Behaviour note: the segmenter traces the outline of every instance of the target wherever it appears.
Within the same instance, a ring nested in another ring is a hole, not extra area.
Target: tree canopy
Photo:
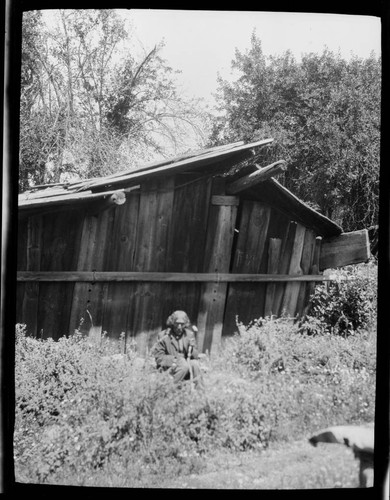
[[[160,55],[162,44],[138,55],[130,49],[131,35],[126,31],[124,22],[114,10],[58,10],[53,13],[52,23],[45,23],[41,11],[24,12],[22,31],[21,105],[20,116],[20,191],[31,185],[63,181],[72,176],[87,178],[102,175],[129,168],[142,161],[147,161],[156,154],[163,155],[170,154],[177,149],[183,153],[184,138],[193,133],[200,143],[203,139],[201,125],[203,117],[197,102],[183,99],[176,87],[175,72]]]
[[[326,49],[321,54],[307,53],[298,63],[289,51],[282,55],[265,57],[260,40],[253,32],[251,39],[251,48],[244,53],[237,50],[232,65],[239,75],[235,81],[229,82],[220,78],[217,98],[221,114],[215,121],[210,140],[213,145],[241,139],[254,140],[272,136],[276,139],[268,154],[270,160],[285,159],[290,164],[282,180],[283,184],[312,206],[342,225],[345,230],[353,230],[371,226],[378,221],[380,125],[381,60],[373,55],[365,60],[354,56],[349,62]]]

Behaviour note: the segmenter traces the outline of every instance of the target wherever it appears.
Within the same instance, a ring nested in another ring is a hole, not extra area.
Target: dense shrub
[[[78,334],[58,341],[34,339],[25,335],[24,328],[19,326],[17,330],[16,357],[16,422],[14,438],[16,469],[28,471],[28,476],[43,482],[64,468],[78,474],[103,467],[113,461],[125,466],[136,457],[149,471],[161,473],[165,468],[176,467],[188,472],[200,466],[199,457],[215,445],[237,450],[267,447],[269,434],[264,423],[264,417],[252,394],[242,394],[240,387],[234,386],[227,392],[212,392],[206,398],[203,393],[190,390],[189,384],[177,389],[168,373],[157,372],[152,360],[147,360],[141,368],[134,353],[130,351],[124,356],[108,355],[105,349],[111,345],[97,346]]]
[[[261,395],[257,403],[261,407],[265,422],[270,426],[271,439],[292,439],[316,429],[330,425],[373,421],[375,406],[376,343],[375,333],[361,332],[359,336],[347,338],[324,333],[315,337],[302,332],[297,324],[285,319],[274,320],[267,318],[256,321],[249,327],[239,326],[239,333],[225,342],[223,358],[230,371],[255,383]]]
[[[135,481],[145,475],[176,475],[200,472],[205,465],[205,458],[211,451],[227,449],[234,452],[266,449],[271,441],[299,439],[313,431],[328,425],[373,421],[375,397],[375,335],[366,331],[350,338],[327,334],[314,336],[300,332],[298,325],[286,320],[260,319],[247,328],[240,324],[240,333],[226,341],[219,355],[205,361],[208,365],[204,393],[192,390],[189,383],[177,388],[168,374],[157,371],[151,358],[140,364],[136,352],[131,349],[122,356],[122,345],[104,340],[99,346],[78,334],[58,341],[34,339],[25,335],[24,327],[17,326],[16,359],[16,418],[14,438],[15,470],[18,481],[58,482],[67,477],[79,478],[80,484],[95,471],[121,470]]]
[[[356,266],[349,266],[340,270],[327,272],[334,279],[321,285],[317,285],[311,298],[308,313],[302,328],[313,334],[325,330],[331,333],[345,336],[353,334],[358,330],[366,327],[375,320],[377,296],[377,267],[375,262]]]

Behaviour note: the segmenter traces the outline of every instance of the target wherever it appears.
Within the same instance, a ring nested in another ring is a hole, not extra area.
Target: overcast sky
[[[352,54],[367,58],[373,50],[379,56],[381,31],[380,18],[365,16],[259,12],[229,11],[131,10],[126,12],[126,16],[133,21],[134,34],[146,48],[151,48],[164,39],[165,45],[162,55],[174,69],[182,70],[181,81],[189,94],[210,100],[217,87],[217,73],[228,79],[231,71],[231,61],[234,57],[236,47],[242,52],[250,47],[250,37],[254,29],[261,40],[264,54],[280,54],[290,49],[298,60],[302,53],[313,52],[321,53],[325,47],[335,52],[339,52],[345,58],[350,58]]]

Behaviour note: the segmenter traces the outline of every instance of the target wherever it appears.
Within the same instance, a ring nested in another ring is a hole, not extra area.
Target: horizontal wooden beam
[[[327,279],[322,275],[282,275],[230,273],[180,273],[158,272],[123,272],[117,271],[111,272],[107,271],[103,272],[83,271],[49,272],[39,271],[19,271],[17,274],[17,281],[24,282],[30,281],[43,282],[151,282],[287,282],[292,281],[305,282],[321,282]]]
[[[229,194],[235,194],[266,180],[280,173],[286,169],[287,164],[284,160],[280,160],[262,168],[256,166],[257,170],[236,180],[227,185],[226,192]]]
[[[238,206],[239,204],[239,197],[235,196],[215,195],[213,195],[211,199],[211,203],[212,205],[225,206]]]
[[[360,263],[367,262],[371,256],[368,231],[365,229],[347,233],[343,233],[338,236],[322,240],[319,266],[321,270],[340,267]]]
[[[125,194],[120,190],[113,190],[100,193],[91,193],[91,191],[85,191],[78,193],[65,193],[62,195],[53,194],[46,197],[41,196],[29,199],[27,194],[19,197],[19,211],[28,210],[38,207],[48,207],[56,205],[73,205],[79,202],[89,202],[99,200],[106,200],[110,204],[122,204],[126,201]]]

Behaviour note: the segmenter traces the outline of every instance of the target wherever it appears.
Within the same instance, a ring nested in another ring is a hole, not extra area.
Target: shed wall
[[[129,193],[125,204],[103,212],[95,216],[76,210],[71,210],[22,219],[19,225],[18,250],[18,270],[40,271],[123,271],[202,272],[204,267],[204,256],[211,191],[211,179],[198,180],[192,173],[143,184],[140,191]],[[17,295],[17,322],[26,323],[28,332],[43,338],[52,337],[56,339],[78,328],[82,331],[97,336],[106,331],[110,337],[117,338],[124,331],[128,337],[136,337],[141,351],[150,345],[156,333],[164,326],[167,317],[174,309],[183,308],[196,322],[202,283],[94,283],[78,282],[74,283],[18,282]]]
[[[233,197],[217,197],[224,194],[224,180],[203,178],[188,173],[142,184],[140,191],[128,192],[126,203],[96,215],[79,210],[70,210],[22,219],[19,225],[18,252],[18,271],[144,271],[194,273],[206,272],[308,274],[313,273],[315,234],[277,210],[261,202],[241,199],[239,208]],[[103,332],[116,339],[124,332],[128,340],[135,338],[142,353],[151,347],[156,335],[164,326],[167,317],[174,309],[185,309],[200,331],[200,347],[207,350],[224,335],[232,334],[236,329],[236,318],[245,323],[268,314],[281,314],[283,310],[294,316],[305,307],[307,288],[306,283],[237,283],[75,282],[18,282],[17,297],[17,322],[26,323],[29,333],[45,338],[66,335],[78,328],[89,335],[100,337]]]

